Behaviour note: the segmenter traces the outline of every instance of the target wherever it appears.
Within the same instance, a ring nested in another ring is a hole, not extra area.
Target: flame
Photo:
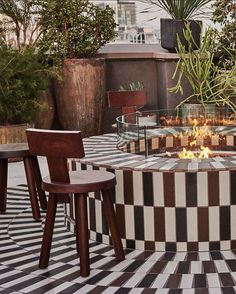
[[[195,140],[191,142],[190,143],[191,148],[192,146],[196,145],[196,140]]]
[[[195,155],[192,151],[188,150],[185,148],[184,147],[182,151],[178,153],[178,156],[180,159],[185,158],[194,158],[195,156]]]
[[[193,126],[198,124],[203,125],[204,123],[209,125],[210,126],[229,126],[236,125],[236,112],[229,115],[229,116],[222,112],[223,113],[218,112],[214,117],[208,118],[207,119],[205,115],[199,115],[197,118],[193,116],[188,116],[188,117],[184,119],[177,115],[178,116],[165,115],[161,116],[160,119],[161,126],[187,126],[191,125]]]
[[[212,155],[212,151],[207,147],[201,146],[200,148],[200,152],[198,158],[208,158],[211,153]]]
[[[183,136],[187,136],[193,140],[189,143],[190,147],[196,146],[197,144],[197,138],[205,139],[204,138],[206,137],[211,136],[214,134],[213,133],[209,128],[207,124],[208,122],[207,120],[204,125],[202,127],[198,127],[198,120],[194,118],[191,122],[192,126],[192,130],[188,130],[183,133],[185,134],[180,134],[178,138],[182,138]],[[180,152],[178,153],[178,157],[182,159],[183,158],[209,158],[209,155],[213,153],[212,152],[208,147],[205,147],[201,145],[199,150],[198,150],[194,152],[185,148]]]
[[[196,152],[190,151],[192,150],[188,150],[185,148],[184,147],[182,151],[178,153],[178,156],[180,159],[185,158],[190,158],[188,159],[197,158],[209,158],[209,155],[213,153],[212,152],[208,147],[201,146],[200,148],[201,149]]]
[[[183,150],[177,154],[179,158],[208,158],[213,153],[208,147],[200,146],[200,142],[207,141],[212,137],[218,137],[218,140],[225,140],[218,135],[214,132],[212,126],[229,126],[236,125],[236,112],[226,118],[222,116],[222,114],[211,118],[207,118],[201,114],[196,118],[190,116],[185,120],[178,116],[164,116],[160,117],[160,121],[162,126],[183,126],[187,127],[191,124],[191,128],[188,129],[175,135],[174,135],[176,139],[181,140],[183,139],[183,146],[188,145],[188,147],[183,148]],[[173,155],[169,152],[165,152],[167,156],[171,157]]]

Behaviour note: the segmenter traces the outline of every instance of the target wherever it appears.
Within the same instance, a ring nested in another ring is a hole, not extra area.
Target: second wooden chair
[[[48,164],[49,172],[50,176],[43,179],[42,185],[42,189],[49,192],[49,196],[47,212],[40,256],[39,267],[44,269],[48,266],[57,204],[60,202],[65,203],[70,201],[69,193],[73,193],[75,198],[75,211],[77,250],[80,257],[80,274],[84,277],[88,276],[90,272],[89,261],[88,223],[87,212],[87,193],[101,190],[102,193],[106,217],[111,234],[111,237],[115,252],[116,258],[119,261],[124,260],[124,254],[120,236],[118,230],[115,213],[111,197],[111,188],[116,185],[116,180],[114,174],[106,171],[75,171],[69,172],[67,158],[80,158],[84,157],[84,149],[80,131],[53,131],[32,129],[28,129],[26,133],[28,141],[30,153],[33,155],[46,156]]]

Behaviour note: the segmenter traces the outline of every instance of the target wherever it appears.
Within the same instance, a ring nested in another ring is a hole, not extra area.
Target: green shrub
[[[115,27],[114,12],[108,5],[104,10],[85,0],[49,0],[47,1],[41,1],[42,9],[40,15],[40,22],[42,33],[42,39],[40,45],[40,50],[45,53],[54,55],[54,59],[60,60],[62,58],[85,58],[95,55],[98,49],[110,41],[115,38]]]
[[[42,64],[33,49],[25,48],[23,52],[5,45],[1,45],[0,48],[0,124],[9,124],[29,122],[32,121],[37,110],[38,105],[37,100],[39,91],[46,89],[48,85],[48,72]]]
[[[236,62],[236,4],[235,0],[215,0],[212,6],[214,10],[212,19],[215,23],[219,23],[221,25],[221,29],[218,35],[216,49],[218,53],[219,57],[219,64],[222,68],[226,68],[230,69]]]

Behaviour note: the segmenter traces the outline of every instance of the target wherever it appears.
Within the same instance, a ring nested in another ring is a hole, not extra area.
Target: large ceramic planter
[[[105,97],[105,60],[100,58],[92,58],[90,59],[66,59],[63,64],[62,72],[63,78],[63,82],[57,82],[55,88],[57,113],[59,122],[64,130],[81,130],[84,138],[85,137],[101,133],[102,122]]]
[[[177,35],[179,36],[181,43],[185,46],[186,50],[188,48],[188,44],[184,36],[183,32],[186,27],[186,21],[182,20],[168,19],[161,19],[161,46],[171,52],[176,52],[176,48],[178,48],[178,42]],[[189,20],[190,26],[190,30],[191,30],[194,42],[192,44],[193,49],[197,49],[199,47],[201,34],[202,23],[201,21]]]

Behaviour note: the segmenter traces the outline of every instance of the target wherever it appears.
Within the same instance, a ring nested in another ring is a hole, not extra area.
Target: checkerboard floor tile
[[[126,259],[119,263],[115,260],[113,248],[109,246],[90,240],[90,251],[91,273],[89,277],[85,278],[80,277],[79,259],[75,247],[75,238],[72,233],[66,230],[64,225],[63,208],[59,207],[55,227],[49,267],[43,270],[38,269],[38,260],[44,223],[32,221],[28,192],[25,186],[21,185],[14,188],[8,188],[8,195],[7,212],[0,215],[0,294],[15,293],[28,293],[32,294],[51,293],[105,293],[109,294],[116,293],[163,293],[173,294],[178,293],[189,294],[194,293],[198,294],[213,293],[236,293],[236,250],[204,252],[162,252],[144,251],[125,249]],[[46,215],[42,211],[42,216]]]

